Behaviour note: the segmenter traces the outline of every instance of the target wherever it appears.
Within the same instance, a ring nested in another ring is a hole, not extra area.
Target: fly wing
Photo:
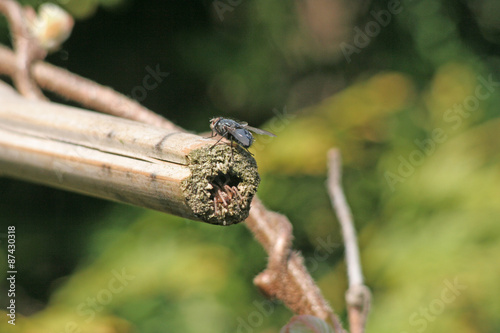
[[[246,125],[243,126],[243,127],[257,134],[263,135],[267,135],[272,137],[276,137],[276,135],[270,132],[260,129],[256,128]]]
[[[229,129],[228,127],[228,132],[243,146],[248,148],[253,142],[253,138],[249,132],[243,128],[236,128],[230,127]]]

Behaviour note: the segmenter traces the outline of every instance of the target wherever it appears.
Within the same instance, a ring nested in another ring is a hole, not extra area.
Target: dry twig
[[[328,188],[332,204],[337,215],[342,231],[345,247],[345,253],[349,284],[349,288],[346,293],[346,300],[348,308],[349,320],[351,333],[363,333],[365,328],[366,323],[371,301],[371,294],[367,286],[364,284],[359,255],[356,233],[352,218],[352,214],[343,192],[341,182],[341,157],[340,153],[337,149],[333,149],[328,152],[329,169],[328,182]]]
[[[269,211],[265,208],[258,198],[254,198],[249,216],[246,221],[247,226],[269,255],[268,267],[254,279],[254,283],[268,296],[279,299],[296,314],[310,314],[326,320],[331,319],[336,332],[340,333],[344,331],[339,319],[322,295],[319,289],[305,267],[303,257],[299,252],[291,251],[292,226],[289,220],[283,215]]]
[[[63,97],[79,103],[88,108],[120,117],[179,131],[185,131],[169,121],[145,107],[110,88],[106,87],[62,69],[40,61],[35,61],[45,58],[47,52],[41,48],[39,42],[29,31],[28,24],[27,12],[34,16],[32,8],[23,9],[20,4],[12,0],[0,0],[0,11],[7,17],[10,26],[15,53],[0,44],[0,74],[7,75],[13,79],[14,83],[21,94],[29,98],[38,99],[45,99],[39,87],[58,94]]]
[[[35,99],[45,99],[41,91],[31,78],[31,65],[34,60],[45,58],[47,52],[42,49],[37,41],[30,32],[27,25],[27,19],[24,10],[18,2],[11,0],[0,0],[0,12],[4,14],[8,20],[11,31],[13,45],[16,53],[15,57],[11,63],[12,69],[12,78],[16,86],[20,93],[28,98]]]
[[[186,131],[166,119],[129,98],[124,95],[119,93],[108,87],[103,86],[92,81],[47,63],[39,61],[34,63],[32,71],[34,80],[44,89],[55,93],[63,97],[76,102],[91,109],[119,117],[133,120],[168,129],[180,131]],[[16,74],[16,69],[14,65],[16,61],[14,53],[6,47],[0,45],[0,73],[12,77]]]

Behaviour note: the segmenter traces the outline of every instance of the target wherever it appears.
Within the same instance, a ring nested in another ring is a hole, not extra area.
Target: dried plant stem
[[[32,62],[36,59],[42,59],[46,56],[46,52],[41,48],[36,40],[31,35],[27,27],[27,20],[22,7],[18,2],[11,0],[0,0],[0,12],[5,15],[9,23],[14,47],[16,53],[12,58],[10,64],[12,73],[11,77],[20,93],[28,98],[35,99],[45,99],[41,91],[32,79],[30,71]]]
[[[186,131],[175,125],[166,119],[141,105],[135,101],[113,90],[60,68],[41,61],[33,63],[32,71],[33,79],[44,89],[55,93],[67,99],[75,101],[88,108],[119,117],[133,120],[156,126],[179,131]],[[9,49],[0,45],[0,74],[6,75],[13,78],[17,72],[15,65],[16,61],[16,55]]]
[[[269,255],[268,268],[254,279],[254,283],[267,295],[279,299],[296,314],[307,314],[316,316],[325,320],[331,319],[336,332],[344,332],[340,321],[322,295],[320,291],[304,265],[304,259],[299,252],[291,251],[292,225],[286,217],[274,212],[268,211],[258,199],[254,198],[249,218],[246,219],[246,224]]]
[[[61,96],[79,103],[88,108],[120,117],[179,131],[184,131],[166,119],[142,106],[138,103],[108,87],[103,86],[62,69],[37,60],[45,59],[47,52],[41,48],[37,40],[30,33],[28,26],[28,19],[25,11],[18,2],[11,0],[0,0],[0,12],[7,17],[11,31],[15,53],[0,44],[0,73],[11,77],[20,93],[28,98],[45,100],[40,88],[56,93]],[[32,8],[26,8],[32,13]]]
[[[243,152],[235,154],[231,160],[231,148],[226,145],[211,148],[215,141],[187,133],[164,129],[110,116],[48,102],[29,100],[18,95],[10,87],[1,84],[0,92],[0,173],[6,175],[115,201],[132,204],[214,224],[226,225],[240,222],[247,217],[251,200],[256,191],[259,179],[254,160]],[[225,203],[216,214],[212,196],[217,181],[231,184],[231,191],[238,194],[226,199]]]
[[[341,183],[341,157],[340,153],[337,149],[333,149],[328,152],[329,169],[328,182],[328,188],[332,204],[335,210],[340,224],[345,246],[345,255],[348,274],[349,288],[346,295],[351,333],[362,333],[364,332],[371,300],[371,294],[368,288],[364,284],[360,260],[357,240],[351,211],[344,195]]]

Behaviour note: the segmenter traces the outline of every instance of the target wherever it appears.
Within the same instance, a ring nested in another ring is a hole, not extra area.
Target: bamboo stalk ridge
[[[49,102],[29,100],[20,96],[7,85],[0,83],[0,176],[8,176],[101,198],[157,210],[192,219],[219,225],[230,225],[244,220],[248,215],[250,204],[260,181],[255,161],[248,153],[239,147],[232,148],[225,144],[213,146],[216,141],[188,133],[156,127],[124,119]]]

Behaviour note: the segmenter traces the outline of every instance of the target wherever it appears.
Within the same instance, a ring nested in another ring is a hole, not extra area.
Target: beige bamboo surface
[[[187,203],[186,195],[180,184],[191,175],[187,155],[193,150],[204,147],[211,147],[216,141],[191,134],[152,126],[124,119],[49,102],[28,100],[19,95],[7,85],[0,83],[0,174],[115,201],[137,205],[197,220],[201,219]]]

